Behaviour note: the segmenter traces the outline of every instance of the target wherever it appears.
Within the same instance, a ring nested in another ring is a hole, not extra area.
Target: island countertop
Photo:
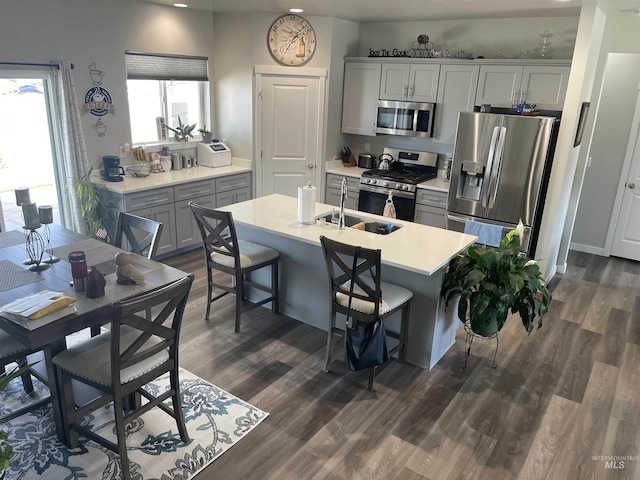
[[[252,169],[247,167],[234,165],[225,166],[212,168],[204,166],[195,167],[158,173],[152,173],[145,177],[133,177],[129,175],[125,176],[123,181],[117,182],[109,182],[101,178],[98,172],[93,172],[91,179],[93,183],[101,185],[106,189],[112,192],[122,194],[132,193],[185,183],[237,174],[252,171]]]
[[[221,208],[223,210],[232,212],[235,223],[242,224],[318,246],[321,234],[340,242],[382,250],[382,263],[421,274],[432,275],[446,265],[457,254],[475,242],[477,237],[461,233],[380,216],[353,210],[345,209],[346,213],[359,217],[403,226],[386,236],[349,228],[338,230],[336,225],[320,222],[310,225],[303,225],[297,222],[297,198],[274,194]],[[316,216],[337,211],[336,207],[316,202]]]

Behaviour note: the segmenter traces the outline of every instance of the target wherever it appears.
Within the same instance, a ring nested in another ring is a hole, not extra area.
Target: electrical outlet
[[[586,166],[587,168],[591,167],[592,163],[592,158],[590,155],[587,159]]]
[[[365,143],[365,152],[370,152],[370,143],[366,142],[368,143]]]

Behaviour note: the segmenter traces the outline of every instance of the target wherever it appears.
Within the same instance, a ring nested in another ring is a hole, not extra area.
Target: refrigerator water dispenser
[[[464,161],[461,166],[460,181],[458,184],[458,198],[462,198],[472,200],[480,200],[481,196],[485,165],[481,163],[469,161]]]

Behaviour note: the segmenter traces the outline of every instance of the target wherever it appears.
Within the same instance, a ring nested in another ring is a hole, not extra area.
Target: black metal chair
[[[114,244],[117,248],[123,248],[125,238],[129,245],[129,251],[153,260],[157,253],[159,242],[163,227],[162,223],[125,212],[120,212],[118,219]]]
[[[240,332],[241,314],[266,303],[271,302],[271,306],[274,313],[278,313],[278,268],[279,252],[267,247],[243,240],[238,240],[231,213],[208,208],[189,202],[202,236],[203,246],[207,267],[208,289],[204,318],[209,319],[211,303],[230,293],[235,294],[236,300],[235,323],[235,332]],[[256,284],[245,277],[248,273],[267,266],[271,266],[271,288]],[[269,293],[268,297],[254,303],[242,303],[245,299],[246,287],[252,287]],[[232,286],[216,283],[213,278],[213,269],[224,272],[234,277]],[[214,287],[224,291],[212,298]]]
[[[130,479],[129,461],[127,454],[125,428],[128,422],[156,406],[175,418],[180,437],[184,443],[189,440],[181,406],[178,372],[178,351],[180,328],[188,296],[193,280],[192,274],[169,285],[112,305],[110,330],[67,349],[54,357],[53,361],[60,380],[61,400],[64,410],[63,415],[69,446],[75,449],[80,433],[120,455],[123,478]],[[81,423],[82,417],[112,402],[113,406],[117,444],[105,439]],[[71,383],[71,379],[92,386],[104,394],[84,406],[76,407]],[[168,371],[170,375],[170,388],[156,397],[142,387]],[[152,321],[139,314],[153,307],[159,312]],[[173,409],[163,403],[168,397],[172,399]],[[148,403],[140,405],[140,395],[147,399]]]
[[[399,343],[388,351],[390,355],[397,353],[399,361],[404,362],[406,357],[407,328],[409,316],[410,302],[414,293],[407,289],[381,280],[381,249],[359,248],[350,314],[355,328],[386,318],[401,309],[400,333],[387,331],[387,336],[397,339]],[[328,373],[331,360],[332,342],[334,333],[344,333],[344,328],[336,327],[336,313],[347,315],[349,311],[349,298],[354,256],[356,251],[356,246],[343,243],[321,236],[320,238],[328,273],[331,292],[331,315],[328,331],[324,370]],[[376,368],[370,368],[368,390],[372,391]]]

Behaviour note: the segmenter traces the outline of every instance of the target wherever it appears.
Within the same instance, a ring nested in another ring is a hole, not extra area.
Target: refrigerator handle
[[[497,143],[500,130],[500,126],[495,126],[493,130],[489,151],[487,159],[487,165],[484,174],[483,181],[483,185],[487,185],[487,188],[483,188],[482,201],[482,206],[486,209],[490,193],[490,182],[493,163],[496,151],[496,143]]]
[[[494,207],[497,194],[498,184],[499,184],[504,146],[506,135],[506,127],[500,127],[500,134],[496,151],[496,164],[492,173],[492,179],[489,191],[494,190],[489,201],[489,209]]]

